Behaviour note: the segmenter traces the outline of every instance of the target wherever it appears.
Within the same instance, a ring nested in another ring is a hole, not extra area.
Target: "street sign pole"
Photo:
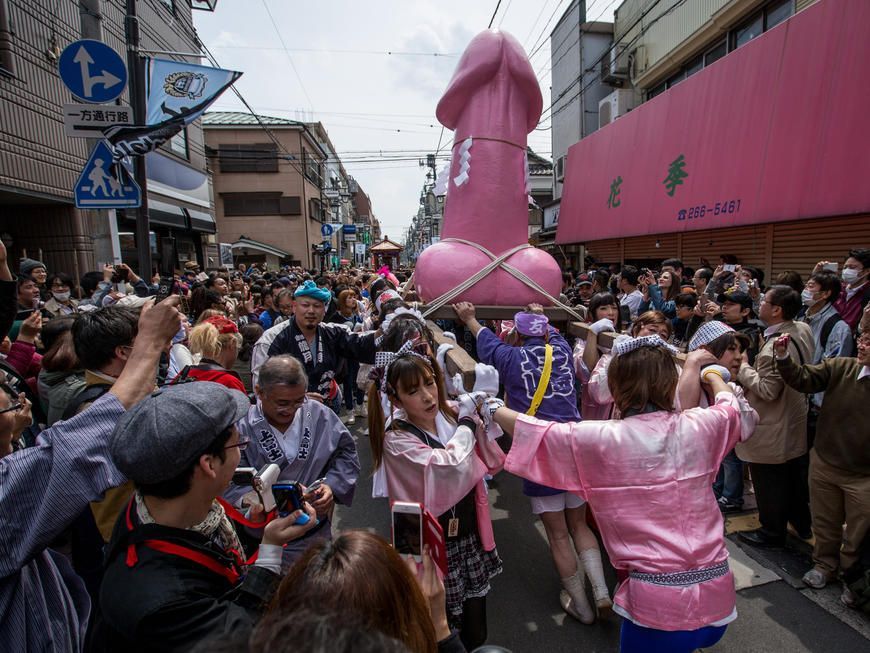
[[[139,55],[140,35],[137,13],[136,0],[126,0],[125,33],[126,37],[129,93],[130,101],[133,111],[134,125],[145,125],[146,115],[143,61]],[[145,155],[133,157],[134,179],[141,189],[141,204],[136,210],[136,235],[139,275],[149,283],[152,276],[152,256],[151,252]],[[172,262],[163,262],[171,266]]]

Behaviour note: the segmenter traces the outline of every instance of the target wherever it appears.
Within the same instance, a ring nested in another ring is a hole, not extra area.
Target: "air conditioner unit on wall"
[[[634,91],[630,89],[617,89],[599,102],[599,128],[609,124],[629,111],[634,108]]]
[[[609,83],[622,84],[628,77],[629,68],[628,53],[626,46],[622,44],[615,44],[610,50],[603,59],[601,63],[601,75],[602,81]]]
[[[556,160],[555,171],[556,181],[561,183],[564,179],[565,171],[565,163],[568,155],[563,155]]]

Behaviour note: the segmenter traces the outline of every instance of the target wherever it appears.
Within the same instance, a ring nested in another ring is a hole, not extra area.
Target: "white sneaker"
[[[814,567],[813,567],[804,574],[802,578],[803,583],[812,588],[817,589],[821,589],[826,586],[828,578],[822,571]]]
[[[345,421],[345,425],[354,425],[355,423],[355,416],[352,412],[346,417]]]
[[[354,414],[356,417],[360,417],[364,418],[367,417],[367,413],[365,404],[360,404],[354,407]]]

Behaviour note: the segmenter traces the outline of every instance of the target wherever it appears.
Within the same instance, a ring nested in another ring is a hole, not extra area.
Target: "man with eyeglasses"
[[[219,384],[205,381],[164,387],[150,395],[121,418],[108,442],[114,463],[135,485],[135,493],[119,515],[106,557],[106,568],[100,595],[101,613],[95,632],[96,650],[123,651],[187,651],[203,640],[239,635],[251,630],[274,591],[281,567],[282,547],[315,526],[315,510],[306,504],[309,523],[296,526],[301,510],[263,524],[252,523],[218,498],[227,489],[248,441],[234,424],[248,412],[248,398]],[[257,547],[243,527],[263,526],[262,542]]]
[[[743,362],[737,380],[744,389],[746,398],[761,418],[751,439],[737,444],[734,450],[740,459],[749,463],[759,514],[760,528],[739,533],[739,539],[751,545],[764,548],[778,548],[785,545],[788,523],[792,524],[801,539],[810,539],[812,535],[806,472],[808,443],[807,438],[807,405],[805,395],[786,385],[776,366],[773,344],[776,337],[790,335],[789,353],[800,364],[813,361],[815,345],[809,325],[793,321],[801,306],[800,295],[788,286],[774,285],[764,293],[758,316],[768,326],[763,334],[764,343],[760,348],[753,365]]]
[[[6,382],[1,382],[0,387],[0,435],[0,458],[24,448],[20,438],[23,431],[32,424],[31,404],[23,392],[19,393]]]
[[[284,566],[286,570],[315,538],[331,539],[332,534],[330,521],[335,501],[348,507],[352,502],[360,470],[357,448],[351,435],[336,413],[322,403],[307,397],[308,381],[302,362],[287,354],[269,358],[261,367],[255,390],[258,401],[236,425],[243,437],[253,441],[242,454],[242,465],[261,469],[272,462],[281,468],[278,481],[297,481],[307,487],[317,480],[324,480],[309,498],[321,523],[303,538],[284,549]],[[238,503],[250,488],[232,486],[226,496],[231,501]]]
[[[838,571],[845,571],[858,560],[859,548],[870,530],[870,428],[867,423],[867,407],[870,403],[870,334],[864,333],[857,342],[857,357],[827,357],[817,364],[798,365],[788,354],[788,338],[782,337],[775,341],[776,364],[784,382],[801,393],[825,392],[825,399],[820,409],[814,446],[810,453],[810,500],[813,519],[812,528],[815,539],[813,554],[814,566],[803,577],[803,583],[819,590],[836,577]],[[854,600],[847,588],[841,598],[847,605]]]

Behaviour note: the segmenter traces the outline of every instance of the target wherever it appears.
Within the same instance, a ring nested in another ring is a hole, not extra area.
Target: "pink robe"
[[[484,475],[494,474],[502,469],[506,457],[497,444],[489,440],[480,425],[473,434],[466,426],[459,426],[443,449],[431,448],[413,434],[395,430],[387,432],[384,444],[384,459],[389,497],[394,501],[419,502],[435,516],[440,516],[474,489],[479,538],[485,551],[492,551],[495,545]]]
[[[752,434],[758,417],[754,410],[730,393],[719,393],[712,408],[695,408],[681,413],[660,411],[617,420],[556,424],[524,416],[517,418],[513,445],[504,465],[507,470],[530,480],[583,494],[593,508],[607,552],[615,569],[658,574],[704,569],[727,560],[722,519],[711,486],[722,459],[738,440],[744,440]],[[614,600],[618,610],[639,625],[664,630],[692,630],[727,620],[735,614],[735,589],[731,572],[704,582],[681,586],[659,585],[629,578],[619,585]]]
[[[606,420],[610,418],[613,408],[613,401],[607,383],[607,372],[611,356],[609,353],[602,354],[591,373],[583,361],[583,355],[586,344],[583,340],[577,342],[573,351],[575,373],[581,384],[581,403],[580,412],[583,420]]]

